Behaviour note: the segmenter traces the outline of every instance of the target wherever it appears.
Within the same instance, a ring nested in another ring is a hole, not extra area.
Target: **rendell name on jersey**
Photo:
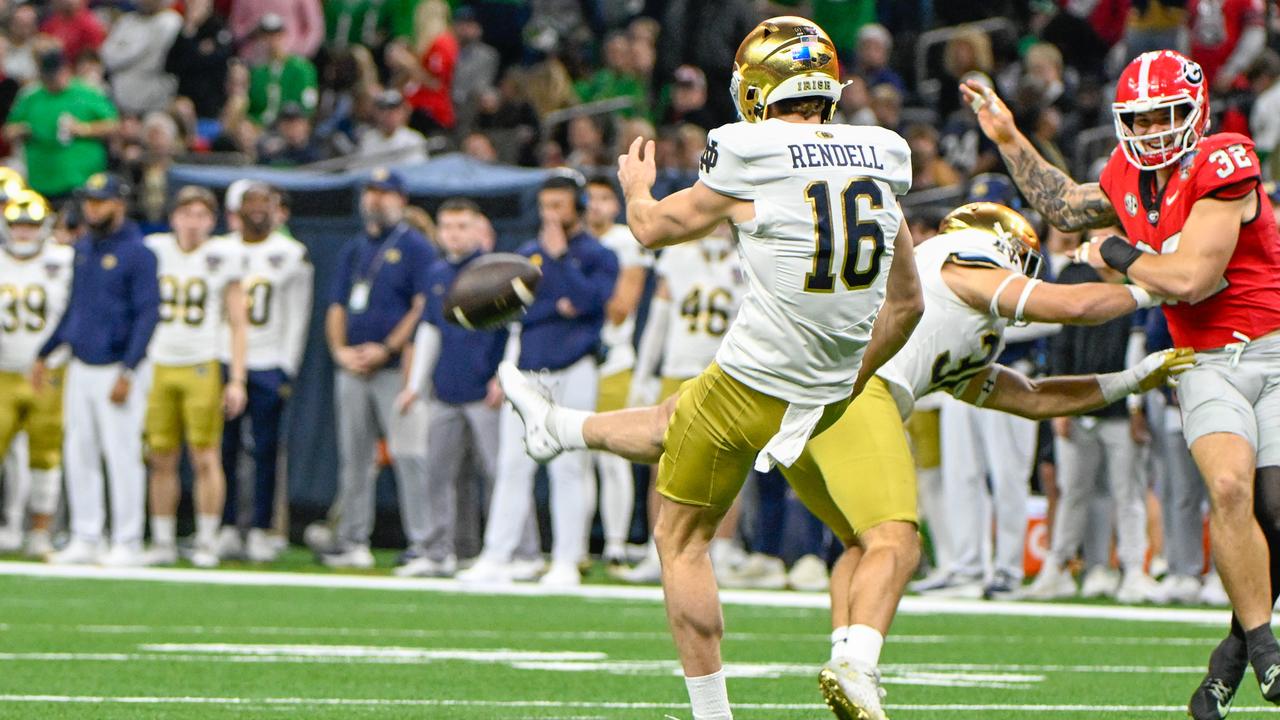
[[[856,144],[805,143],[788,145],[793,169],[824,167],[863,167],[884,171],[884,166],[880,161],[875,147]]]

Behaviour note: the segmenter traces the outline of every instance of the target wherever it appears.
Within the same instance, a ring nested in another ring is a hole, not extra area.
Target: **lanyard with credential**
[[[404,222],[398,224],[380,245],[368,268],[352,285],[347,308],[354,313],[363,313],[367,308],[373,282],[380,270],[387,254],[398,239],[406,230]]]

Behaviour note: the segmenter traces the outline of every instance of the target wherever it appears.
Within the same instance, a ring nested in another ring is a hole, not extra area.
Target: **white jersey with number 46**
[[[825,405],[849,396],[876,317],[884,301],[893,247],[903,216],[896,197],[909,191],[911,180],[910,151],[903,137],[880,127],[797,123],[771,119],[756,123],[737,122],[711,131],[701,164],[700,181],[718,193],[754,202],[755,218],[736,227],[749,288],[740,311],[717,355],[718,364],[730,375],[759,392],[801,405]]]
[[[242,282],[248,303],[248,338],[247,367],[251,370],[283,369],[292,378],[299,369],[311,312],[313,271],[306,248],[302,243],[279,232],[273,232],[264,240],[257,242],[244,242],[237,233],[226,236],[243,247],[246,258],[246,272]],[[230,357],[229,332],[222,346],[223,361],[228,362]]]
[[[0,371],[27,373],[35,361],[37,353],[59,322],[67,306],[73,269],[74,249],[47,241],[38,254],[22,260],[0,249]]]
[[[937,391],[955,394],[996,360],[1004,345],[1003,334],[1008,320],[974,308],[957,296],[945,282],[941,270],[946,263],[1020,271],[1010,258],[996,246],[994,236],[982,230],[966,229],[935,236],[918,246],[914,252],[925,301],[925,311],[907,344],[876,374],[887,382],[904,418],[909,415],[916,399]]]
[[[148,235],[145,241],[156,257],[160,296],[159,321],[148,349],[148,357],[155,363],[166,366],[186,366],[206,363],[218,359],[219,335],[224,322],[224,299],[226,288],[230,283],[242,280],[245,270],[245,256],[242,245],[225,238],[210,238],[190,252],[183,250],[172,233]]]
[[[664,350],[661,377],[687,380],[701,373],[715,357],[725,335],[738,311],[746,290],[745,280],[737,251],[728,240],[720,238],[706,238],[700,241],[673,246],[664,250],[655,267],[655,273],[665,282],[671,298],[671,318],[663,345]]]

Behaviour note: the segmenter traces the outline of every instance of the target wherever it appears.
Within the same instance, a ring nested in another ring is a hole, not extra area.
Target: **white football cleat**
[[[576,564],[572,563],[553,562],[548,570],[539,580],[539,584],[544,587],[559,588],[575,587],[581,585],[581,574]]]
[[[89,542],[79,539],[73,539],[62,550],[49,555],[48,562],[55,565],[93,565],[99,562],[101,552],[98,544]]]
[[[1226,592],[1219,575],[1215,570],[1205,576],[1203,585],[1199,594],[1198,600],[1203,604],[1219,607],[1226,607],[1230,606],[1230,600]]]
[[[781,590],[787,586],[788,577],[785,565],[781,559],[760,553],[753,553],[741,564],[725,567],[713,565],[717,581],[722,587],[740,589]]]
[[[633,567],[614,570],[609,571],[611,576],[626,583],[639,584],[657,584],[661,582],[662,574],[660,562],[656,556],[651,558],[647,557]]]
[[[555,407],[544,389],[537,385],[509,362],[503,362],[498,367],[497,376],[506,398],[520,417],[525,427],[524,443],[527,454],[539,463],[545,463],[553,459],[564,451],[558,438],[554,435],[549,418]]]
[[[1157,604],[1164,605],[1175,604],[1186,605],[1197,604],[1202,586],[1199,578],[1186,575],[1179,575],[1169,574],[1158,584],[1153,595],[1148,599]]]
[[[351,545],[333,553],[320,555],[321,562],[325,565],[332,568],[369,569],[375,567],[375,559],[367,545]]]
[[[827,592],[830,584],[829,574],[826,563],[818,556],[810,554],[803,556],[797,560],[787,574],[787,584],[793,590],[809,592]]]
[[[196,568],[209,569],[219,566],[219,557],[216,551],[216,547],[212,544],[204,545],[197,542],[190,557],[191,562]]]
[[[1087,599],[1094,599],[1106,597],[1114,599],[1118,590],[1121,578],[1119,572],[1108,567],[1102,566],[1095,566],[1087,571],[1084,576],[1080,593],[1081,597]]]
[[[279,546],[263,529],[253,528],[248,531],[245,547],[245,554],[250,562],[261,563],[275,562],[279,556]]]
[[[1047,564],[1042,568],[1033,582],[1017,594],[1018,599],[1027,600],[1055,600],[1075,597],[1077,589],[1070,572],[1062,568]]]
[[[176,545],[157,545],[153,544],[144,554],[144,563],[148,566],[171,566],[176,564],[178,559],[178,551]]]
[[[1157,583],[1144,571],[1139,569],[1125,572],[1115,598],[1120,604],[1136,604],[1146,602],[1157,594]]]
[[[238,528],[234,526],[224,526],[220,529],[215,550],[221,560],[239,560],[244,559],[244,544]]]
[[[981,599],[985,590],[985,584],[981,575],[966,575],[955,572],[951,572],[930,586],[919,591],[921,595],[929,597],[959,599]]]
[[[19,551],[22,547],[23,538],[21,529],[17,527],[6,527],[0,530],[0,554],[15,553]]]
[[[394,569],[393,574],[398,577],[426,577],[443,578],[452,577],[457,571],[456,556],[450,555],[441,560],[433,560],[424,556],[415,558],[404,564]]]
[[[888,720],[881,704],[886,692],[880,685],[879,670],[859,668],[846,661],[828,661],[819,673],[820,688],[828,706],[839,720]]]
[[[25,550],[25,556],[32,558],[45,558],[54,552],[51,536],[48,530],[32,530],[28,535]]]
[[[514,569],[511,564],[489,559],[482,556],[468,568],[457,573],[455,578],[463,583],[486,584],[511,584],[514,579]]]
[[[328,523],[321,521],[309,523],[305,528],[303,535],[304,544],[315,554],[322,554],[332,552],[336,549],[337,539],[332,527]]]
[[[109,551],[101,557],[100,564],[105,567],[122,568],[142,567],[146,565],[146,558],[140,547],[129,544],[113,544]]]

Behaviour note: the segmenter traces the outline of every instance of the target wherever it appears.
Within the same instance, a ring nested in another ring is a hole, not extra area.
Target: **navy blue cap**
[[[124,198],[129,192],[129,188],[126,182],[115,174],[101,172],[90,176],[80,191],[81,197],[90,199],[103,200]]]
[[[977,202],[992,202],[1016,209],[1020,205],[1018,192],[1013,182],[1008,176],[998,173],[983,173],[972,178],[968,187],[966,203]]]
[[[377,167],[371,173],[369,179],[365,185],[365,189],[392,191],[402,195],[408,195],[403,177],[399,173],[384,167]]]

